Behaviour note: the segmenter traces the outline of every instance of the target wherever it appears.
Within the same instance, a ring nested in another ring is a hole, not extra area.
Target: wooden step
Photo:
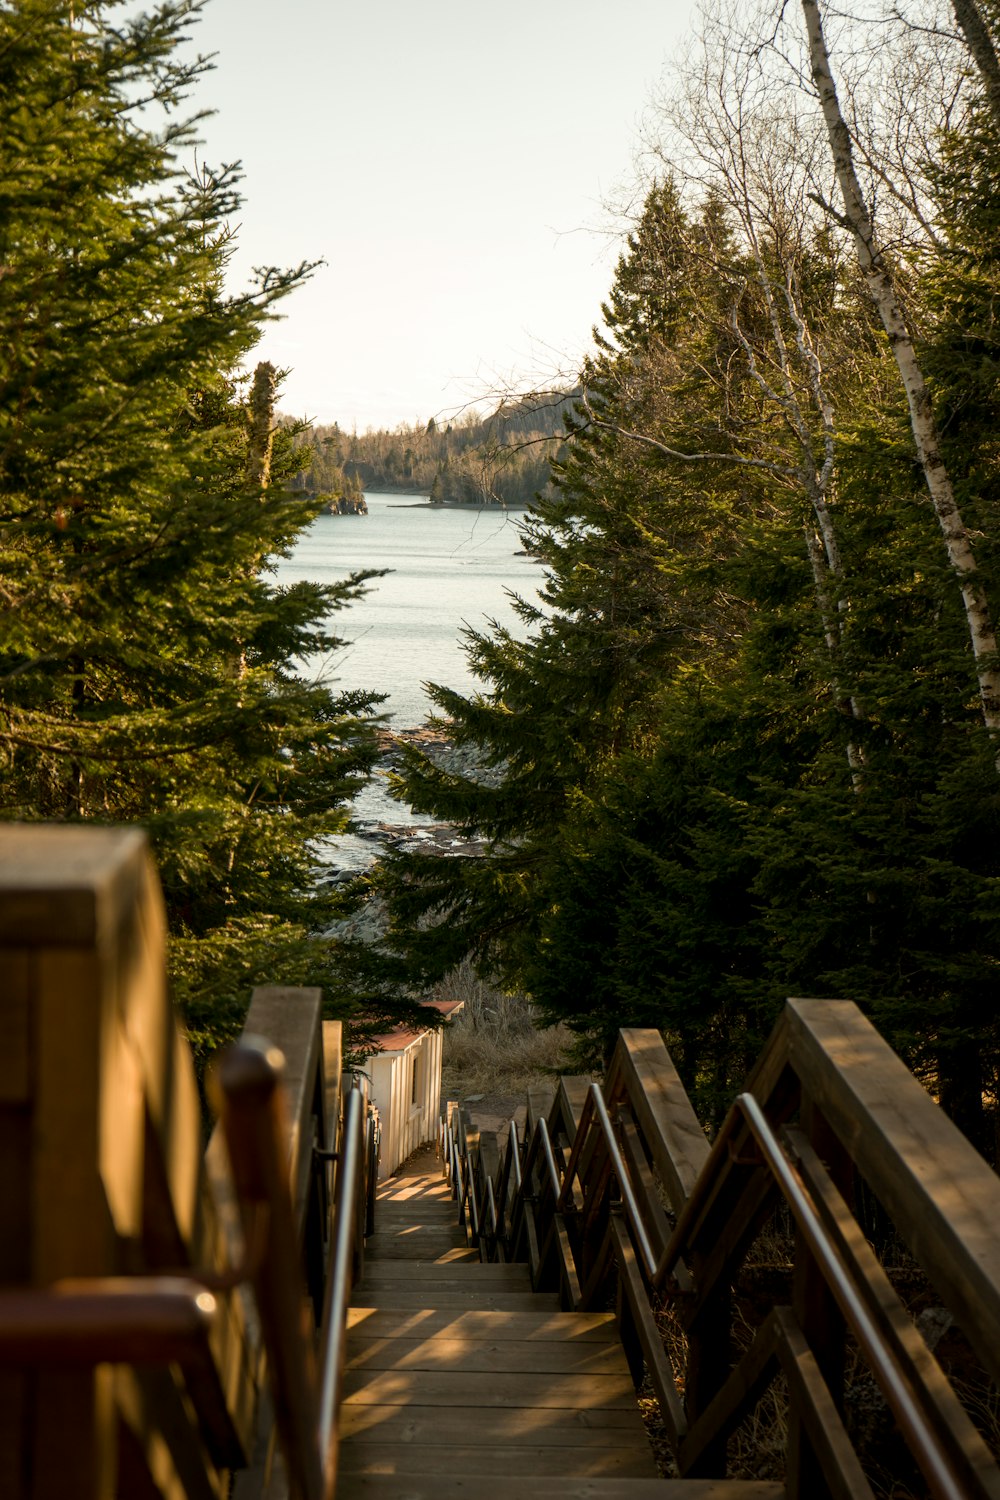
[[[445,1290],[445,1284],[456,1279],[464,1286],[480,1288],[489,1287],[514,1290],[530,1287],[530,1273],[525,1264],[486,1264],[477,1260],[452,1268],[429,1261],[400,1261],[386,1260],[371,1268],[365,1263],[362,1280],[383,1284],[393,1281],[400,1281],[410,1286],[418,1283],[437,1284]]]
[[[565,1411],[621,1409],[637,1413],[635,1391],[627,1370],[617,1374],[576,1374],[512,1373],[458,1370],[385,1370],[353,1369],[345,1372],[343,1383],[344,1404],[405,1405],[428,1407],[466,1408],[472,1421],[479,1409],[503,1407],[559,1408]]]
[[[608,1446],[608,1433],[600,1432],[601,1443],[590,1448],[549,1446],[448,1446],[443,1449],[440,1440],[422,1446],[409,1441],[389,1443],[378,1429],[370,1439],[354,1439],[341,1445],[338,1472],[342,1477],[351,1474],[418,1476],[493,1473],[515,1477],[548,1475],[580,1478],[606,1475],[654,1478],[656,1471],[651,1452],[632,1446],[617,1448]]]
[[[609,1342],[617,1338],[614,1315],[610,1313],[578,1313],[560,1312],[543,1314],[540,1309],[543,1298],[538,1298],[539,1310],[526,1313],[465,1311],[430,1308],[408,1314],[376,1308],[352,1307],[348,1310],[348,1327],[367,1337],[431,1338],[440,1335],[451,1338],[559,1342]]]
[[[481,1290],[461,1286],[457,1291],[422,1285],[408,1287],[404,1282],[396,1281],[374,1287],[363,1281],[356,1289],[353,1300],[356,1308],[407,1313],[426,1310],[441,1311],[556,1312],[561,1309],[561,1299],[557,1293],[532,1293],[529,1289],[520,1292],[486,1288]]]
[[[376,1219],[376,1233],[402,1226],[416,1225],[436,1228],[442,1230],[460,1229],[457,1212],[454,1205],[449,1203],[441,1205],[422,1201],[418,1206],[406,1205],[378,1205]]]
[[[450,1187],[441,1176],[405,1176],[391,1179],[376,1190],[376,1214],[380,1205],[386,1203],[414,1202],[425,1198],[434,1201],[453,1201]]]
[[[372,1337],[356,1326],[351,1337],[346,1369],[351,1370],[464,1371],[507,1373],[530,1371],[537,1373],[579,1373],[607,1375],[629,1375],[621,1344],[562,1341],[538,1342],[482,1338],[473,1340],[439,1336],[420,1338]]]
[[[545,1448],[622,1449],[639,1432],[645,1452],[649,1452],[637,1410],[603,1409],[568,1412],[562,1409],[480,1408],[471,1422],[467,1409],[453,1411],[391,1404],[358,1404],[341,1408],[340,1429],[344,1451],[349,1442],[362,1437],[367,1442],[377,1439],[414,1447],[433,1445],[446,1449],[453,1445],[515,1448],[519,1444]]]
[[[479,1251],[468,1245],[464,1237],[435,1235],[409,1238],[405,1237],[372,1237],[365,1247],[365,1264],[382,1264],[389,1261],[400,1262],[420,1261],[437,1265],[474,1264],[480,1263]]]
[[[573,1478],[540,1476],[536,1482],[520,1476],[514,1489],[505,1476],[460,1475],[409,1476],[374,1474],[345,1475],[343,1486],[338,1486],[339,1500],[414,1500],[509,1500],[516,1493],[516,1500],[784,1500],[784,1485],[767,1482],[728,1480],[672,1480],[607,1476]]]

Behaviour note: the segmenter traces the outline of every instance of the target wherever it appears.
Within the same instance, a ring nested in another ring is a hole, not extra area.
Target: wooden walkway
[[[746,1500],[778,1500],[783,1487],[769,1484],[735,1486],[715,1481],[666,1482],[658,1478],[612,1313],[562,1313],[557,1295],[532,1293],[526,1265],[482,1264],[455,1222],[455,1205],[430,1153],[409,1173],[390,1180],[379,1192],[375,1234],[367,1241],[364,1277],[353,1294],[341,1421],[338,1500],[531,1500],[543,1496],[556,1500],[700,1500],[738,1494]]]

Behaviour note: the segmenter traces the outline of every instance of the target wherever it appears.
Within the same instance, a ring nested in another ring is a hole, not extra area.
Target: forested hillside
[[[995,625],[1000,603],[1000,96],[994,11],[966,6],[979,28],[970,49],[947,9],[911,26],[901,12],[837,23],[832,69],[815,0],[750,22],[711,21],[672,92],[658,102],[645,202],[623,249],[549,491],[525,520],[528,545],[545,563],[544,610],[522,604],[531,635],[472,634],[468,652],[483,689],[471,698],[436,689],[457,738],[504,774],[498,787],[444,772],[411,750],[400,785],[413,804],[488,838],[483,860],[395,854],[381,870],[401,962],[431,980],[471,950],[481,966],[526,989],[549,1018],[567,1020],[591,1056],[603,1053],[621,1024],[661,1027],[705,1118],[732,1097],[787,994],[857,999],[980,1145],[998,1095],[1000,931],[1000,703]]]
[[[470,412],[453,422],[428,421],[427,425],[347,434],[336,425],[313,427],[295,438],[303,468],[293,487],[315,497],[338,499],[359,489],[429,494],[433,503],[526,506],[545,490],[550,478],[550,464],[560,449],[564,415],[571,397],[557,392],[503,403],[487,417]]]

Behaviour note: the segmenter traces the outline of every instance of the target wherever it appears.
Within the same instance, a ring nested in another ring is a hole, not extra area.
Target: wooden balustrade
[[[341,1104],[340,1026],[322,1021],[319,991],[271,987],[254,992],[246,1032],[265,1037],[282,1064],[271,1089],[273,1161],[259,1230],[246,1233],[253,1182],[234,1180],[221,1129],[204,1150],[202,1115],[191,1060],[166,994],[163,903],[143,834],[135,830],[7,825],[0,828],[0,1494],[8,1500],[109,1500],[118,1497],[209,1500],[229,1494],[234,1473],[238,1500],[278,1493],[268,1378],[283,1345],[266,1290],[254,1301],[248,1287],[276,1264],[303,1343],[296,1356],[308,1367],[321,1318],[330,1344],[330,1267],[338,1243],[340,1276],[348,1279],[367,1178],[362,1136],[356,1136],[361,1188],[340,1221],[331,1218],[331,1155],[338,1151]],[[283,1195],[287,1213],[279,1232],[275,1201]],[[285,1370],[278,1407],[297,1375]],[[318,1427],[299,1444],[320,1443]],[[337,1403],[324,1389],[327,1417]]]
[[[787,1387],[789,1429],[785,1481],[789,1500],[862,1500],[873,1492],[845,1419],[845,1354],[850,1346],[895,1424],[913,1470],[911,1482],[940,1500],[1000,1499],[998,1459],[970,1419],[861,1230],[852,1208],[857,1189],[875,1195],[939,1302],[955,1320],[987,1376],[1000,1386],[1000,1182],[853,1004],[849,1002],[790,1000],[754,1074],[710,1146],[661,1039],[652,1031],[622,1031],[603,1087],[563,1078],[554,1097],[529,1099],[524,1140],[516,1137],[493,1172],[462,1117],[454,1113],[446,1140],[454,1189],[479,1202],[479,1242],[483,1259],[527,1259],[536,1287],[560,1287],[566,1307],[586,1309],[614,1304],[636,1382],[648,1372],[682,1476],[710,1479],[727,1475],[727,1441],[780,1373]],[[787,1293],[761,1318],[749,1348],[739,1352],[734,1337],[734,1293],[751,1245],[776,1213],[789,1225]],[[658,1325],[665,1312],[683,1332],[687,1355],[675,1370]]]

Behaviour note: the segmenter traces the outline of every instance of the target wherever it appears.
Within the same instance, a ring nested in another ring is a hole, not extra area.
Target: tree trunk
[[[947,468],[941,453],[932,403],[901,307],[879,247],[854,165],[852,141],[841,111],[823,32],[818,0],[801,0],[808,36],[813,79],[820,99],[845,210],[845,222],[854,239],[859,265],[885,328],[906,395],[914,441],[934,510],[943,534],[948,557],[960,589],[973,651],[984,722],[992,735],[1000,731],[1000,670],[996,660],[997,644],[986,595],[977,567],[969,536],[957,506]]]
[[[253,488],[265,489],[269,484],[273,438],[273,425],[277,383],[277,372],[270,362],[260,362],[255,369],[250,404],[250,431],[248,465],[248,479]]]
[[[976,0],[953,0],[953,8],[956,19],[982,80],[990,109],[997,123],[1000,124],[1000,65],[989,29]]]

